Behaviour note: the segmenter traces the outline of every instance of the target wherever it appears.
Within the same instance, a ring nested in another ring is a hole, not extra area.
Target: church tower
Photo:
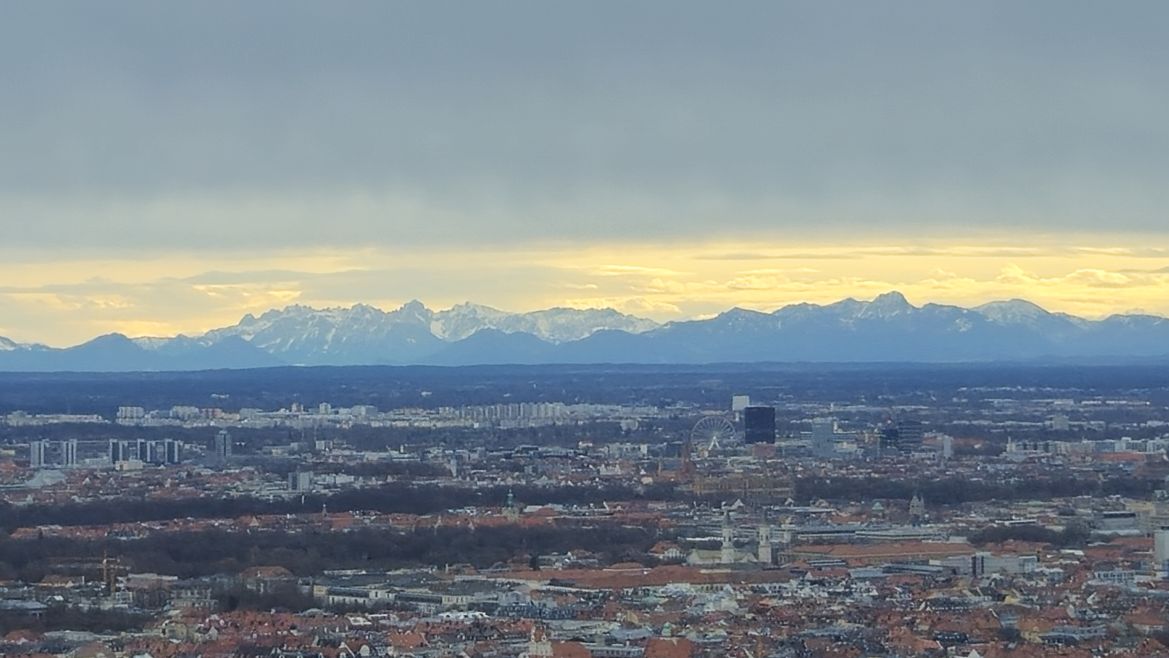
[[[757,558],[760,563],[766,565],[773,564],[774,558],[774,554],[771,537],[771,525],[765,515],[757,531],[758,544],[757,549]]]
[[[925,518],[926,514],[924,501],[916,492],[909,504],[909,512],[911,523],[915,526],[921,525]]]
[[[528,658],[553,658],[554,653],[551,641],[548,637],[546,629],[541,624],[534,624],[531,631],[527,652],[521,656]]]
[[[509,489],[505,511],[505,515],[508,520],[512,522],[518,521],[520,514],[520,510],[518,504],[515,499],[514,493]]]
[[[725,509],[722,526],[722,531],[721,562],[725,564],[730,564],[735,562],[736,552],[734,546],[734,530],[731,522],[730,511]]]

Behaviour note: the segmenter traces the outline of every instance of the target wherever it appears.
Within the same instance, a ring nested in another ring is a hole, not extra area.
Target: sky
[[[70,2],[15,0],[0,4],[0,336],[64,346],[114,331],[135,335],[194,334],[284,304],[343,307],[360,302],[391,308],[417,297],[437,309],[468,300],[517,311],[557,306],[610,307],[659,320],[701,317],[735,306],[769,310],[800,301],[827,302],[899,289],[914,303],[976,304],[1015,296],[1090,318],[1125,312],[1169,313],[1169,18],[1166,2],[731,1],[459,2]]]

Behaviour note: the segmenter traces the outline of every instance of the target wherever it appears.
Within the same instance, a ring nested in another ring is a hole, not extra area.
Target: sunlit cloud
[[[1081,249],[1033,237],[1027,247],[1004,249],[999,245],[927,243],[913,249],[864,243],[753,245],[759,253],[817,254],[817,260],[770,261],[711,258],[720,254],[749,252],[745,245],[732,243],[519,244],[502,248],[360,249],[346,252],[259,250],[246,259],[231,254],[205,259],[184,251],[148,259],[104,259],[100,263],[67,259],[26,267],[26,263],[0,263],[0,300],[6,307],[5,330],[14,339],[69,345],[109,331],[195,334],[233,323],[246,313],[255,314],[294,303],[320,307],[348,306],[360,302],[391,309],[417,297],[436,309],[471,300],[514,312],[561,306],[615,309],[663,321],[709,316],[735,306],[765,311],[800,302],[828,303],[849,297],[865,299],[896,288],[917,304],[932,302],[973,306],[997,299],[1024,297],[1051,309],[1093,317],[1132,310],[1169,314],[1169,269],[1147,257],[1158,245],[1107,247]]]
[[[649,275],[658,276],[681,276],[683,273],[664,268],[658,267],[639,265],[602,265],[593,272],[598,276],[642,276]]]

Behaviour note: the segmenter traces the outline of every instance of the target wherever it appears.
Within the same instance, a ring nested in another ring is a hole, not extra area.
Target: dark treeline
[[[640,559],[659,538],[657,529],[601,523],[590,527],[526,526],[513,525],[472,529],[447,527],[420,529],[407,532],[390,529],[361,529],[350,532],[232,532],[162,533],[135,540],[82,540],[59,537],[0,541],[0,578],[37,582],[51,570],[55,558],[115,556],[134,570],[187,577],[237,573],[251,566],[282,566],[303,577],[332,569],[390,569],[414,566],[440,566],[469,563],[481,569],[519,557],[563,552],[580,549],[596,553],[604,563]]]
[[[665,406],[677,402],[724,406],[733,393],[746,393],[760,400],[794,399],[803,400],[872,401],[876,391],[881,399],[948,398],[960,391],[980,387],[1013,387],[1015,394],[1050,398],[1052,390],[1113,391],[1141,389],[1155,402],[1169,400],[1169,382],[1163,362],[1109,365],[1080,365],[1055,363],[931,364],[825,364],[585,365],[434,367],[401,367],[383,366],[282,368],[188,372],[113,373],[0,373],[0,414],[8,411],[95,413],[110,417],[129,400],[149,408],[165,409],[177,404],[205,407],[277,409],[298,402],[310,405],[326,400],[339,407],[366,403],[380,408],[453,406],[510,402],[542,402],[647,403]]]
[[[973,480],[953,478],[931,480],[921,479],[853,478],[834,477],[830,478],[814,477],[798,478],[795,483],[796,499],[806,501],[821,499],[843,501],[886,499],[908,500],[916,494],[922,496],[926,503],[944,505],[995,500],[1045,500],[1064,497],[1121,495],[1132,497],[1146,497],[1165,485],[1162,480],[1153,478],[1125,478],[1117,477],[1101,480],[1063,476],[1004,481]]]
[[[512,487],[467,488],[392,482],[377,488],[347,490],[332,495],[314,494],[286,499],[266,500],[250,497],[169,499],[163,500],[113,499],[83,503],[17,506],[0,502],[0,528],[10,532],[18,527],[96,525],[189,518],[232,518],[250,515],[317,513],[322,510],[425,514],[473,506],[503,506]],[[1121,495],[1131,497],[1146,497],[1164,485],[1162,479],[1117,477],[1101,480],[1060,476],[1011,481],[978,481],[955,478],[940,479],[834,478],[806,477],[795,480],[795,499],[804,503],[817,500],[850,501],[883,499],[908,500],[917,493],[933,506],[997,500],[1041,500],[1067,497]],[[692,496],[667,483],[644,487],[514,487],[515,500],[525,504],[601,505],[605,502],[639,500],[668,501],[685,500]]]
[[[1037,525],[1005,526],[988,527],[977,532],[969,537],[970,542],[979,546],[991,543],[1001,543],[1009,540],[1044,543],[1063,548],[1082,547],[1089,542],[1093,534],[1088,526],[1080,522],[1072,522],[1059,531]]]
[[[93,608],[83,610],[79,608],[60,605],[49,606],[39,617],[10,612],[0,613],[0,637],[14,630],[28,630],[40,633],[47,631],[63,630],[86,631],[101,633],[120,632],[141,629],[148,617],[144,615],[118,610],[105,610]],[[0,645],[0,655],[4,655],[2,645]]]
[[[309,513],[327,509],[334,512],[349,511],[426,514],[470,506],[499,506],[505,504],[511,489],[502,486],[476,489],[393,483],[376,488],[347,490],[330,496],[313,494],[295,498],[269,501],[250,497],[228,498],[211,497],[170,500],[116,499],[74,504],[17,506],[0,503],[0,527],[10,531],[16,528],[49,525],[71,526],[165,520],[183,518],[231,518],[248,515]],[[514,487],[514,495],[519,502],[530,504],[600,505],[607,501],[624,500],[673,500],[677,494],[671,486],[658,485],[642,489],[626,487],[568,487],[546,488],[530,486]]]
[[[230,611],[243,609],[248,610],[268,611],[273,609],[300,612],[318,607],[318,602],[309,594],[303,591],[294,583],[284,583],[261,592],[239,585],[216,592],[215,597],[219,610]]]
[[[343,473],[358,477],[377,478],[391,477],[398,478],[424,478],[447,477],[451,474],[447,467],[427,462],[407,461],[386,461],[364,462],[342,462],[318,463],[311,466],[314,473]],[[285,474],[297,470],[298,464],[285,462],[283,469],[270,469],[269,472]]]
[[[722,366],[472,366],[466,367],[386,366],[308,367],[180,372],[108,373],[0,373],[0,414],[9,411],[95,413],[110,416],[129,399],[148,408],[165,409],[177,404],[205,407],[278,409],[296,403],[311,405],[327,400],[337,406],[372,405],[381,409],[492,404],[505,400],[511,402],[584,402],[607,403],[644,402],[668,404],[678,400],[710,402],[728,400],[731,383],[744,381],[743,368]],[[717,391],[701,385],[720,372],[727,372],[727,383]],[[760,374],[759,380],[770,382],[775,376]]]

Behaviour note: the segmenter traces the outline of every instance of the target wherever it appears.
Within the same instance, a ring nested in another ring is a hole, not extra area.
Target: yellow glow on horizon
[[[829,303],[849,296],[864,300],[896,288],[917,305],[932,302],[971,306],[997,299],[1023,297],[1051,310],[1092,317],[1135,311],[1169,315],[1169,247],[1162,238],[1133,236],[1122,242],[1097,236],[1029,236],[1012,244],[989,241],[923,241],[908,247],[862,241],[834,243],[780,240],[569,245],[562,244],[468,247],[454,246],[206,253],[180,251],[107,258],[47,254],[6,258],[0,264],[0,298],[6,306],[0,336],[67,346],[113,330],[130,335],[196,333],[237,322],[242,315],[294,303],[323,307],[367,303],[389,309],[415,297],[438,309],[469,300],[514,312],[555,306],[610,307],[662,321],[707,316],[736,305],[766,311],[797,302]]]

